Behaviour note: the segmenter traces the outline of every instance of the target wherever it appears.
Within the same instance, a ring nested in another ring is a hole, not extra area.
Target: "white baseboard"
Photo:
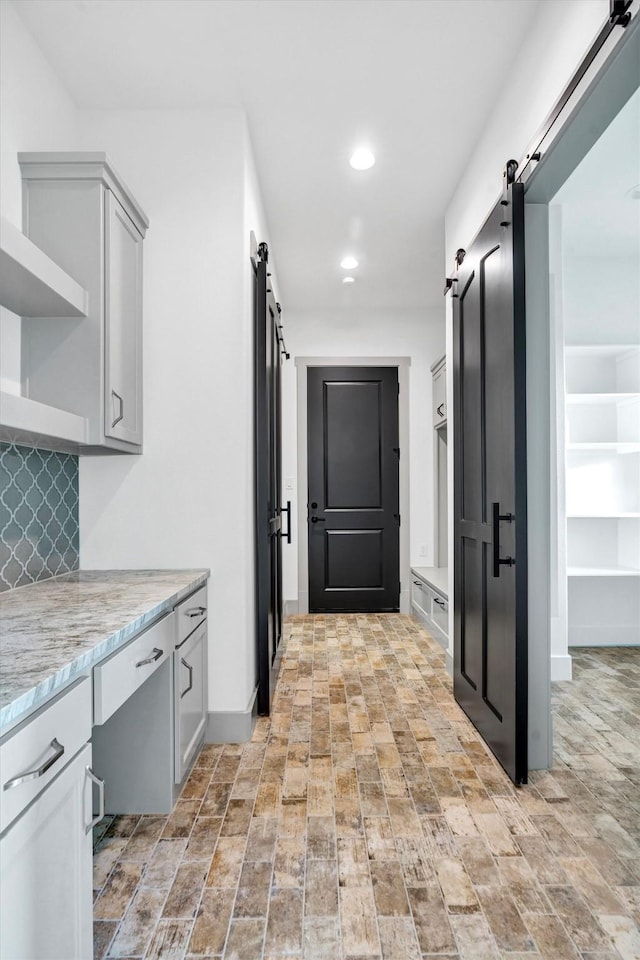
[[[248,705],[243,711],[210,711],[208,715],[205,742],[210,743],[243,743],[250,740],[254,729],[257,713],[256,704],[257,690],[256,686]]]
[[[299,611],[299,604],[298,600],[284,600],[284,617],[288,616],[297,615]]]
[[[551,655],[550,679],[552,682],[557,681],[568,681],[572,679],[572,657],[568,655]]]
[[[605,627],[601,626],[579,625],[577,626],[569,626],[568,637],[569,649],[573,646],[588,647],[627,646],[640,646],[640,632],[637,626],[611,626]]]

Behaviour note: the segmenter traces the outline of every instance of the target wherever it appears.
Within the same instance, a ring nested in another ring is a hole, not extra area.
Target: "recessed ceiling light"
[[[361,171],[369,169],[375,164],[375,155],[367,148],[359,148],[350,156],[350,165],[355,169]]]
[[[358,260],[354,256],[348,255],[343,258],[340,263],[341,268],[345,269],[350,270],[354,269],[358,267]]]
[[[355,278],[351,276],[348,276],[343,278],[342,282],[344,283],[342,284],[352,284],[355,282]]]

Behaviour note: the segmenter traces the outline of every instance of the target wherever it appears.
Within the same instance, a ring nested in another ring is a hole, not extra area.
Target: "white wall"
[[[18,150],[26,151],[74,149],[77,136],[77,113],[73,103],[11,5],[3,1],[0,5],[0,210],[3,217],[22,229],[22,184],[17,157]],[[0,307],[0,384],[2,389],[15,393],[20,393],[20,319],[5,309]]]
[[[468,248],[500,195],[503,169],[508,159],[520,160],[527,153],[538,130],[560,96],[608,16],[608,0],[570,0],[565,3],[541,3],[524,44],[515,52],[510,72],[504,79],[501,94],[484,128],[484,134],[466,164],[464,174],[451,200],[445,216],[446,265],[450,267],[457,247]],[[530,623],[529,696],[529,743],[530,767],[544,767],[551,761],[551,733],[549,707],[549,677],[551,668],[549,623],[542,624],[534,607]],[[559,602],[549,592],[549,550],[545,551],[537,537],[535,556],[530,556],[530,584],[536,572],[545,604]],[[536,419],[536,438],[549,429],[549,396],[543,399],[537,412],[529,396],[527,420]],[[547,477],[546,462],[539,462],[545,477],[531,476],[536,464],[529,462],[529,483],[532,489]],[[453,475],[450,471],[450,532],[453,528]],[[453,604],[449,605],[450,654],[453,647]],[[539,314],[548,322],[548,305],[538,303]],[[451,317],[447,316],[447,345],[452,346]],[[557,663],[565,663],[566,651],[564,656],[556,650]],[[530,304],[528,288],[527,297],[528,312]],[[450,435],[450,447],[456,441]],[[531,510],[530,525],[535,512]],[[540,516],[545,511],[541,503]]]
[[[445,346],[445,330],[439,307],[425,307],[423,313],[390,313],[379,311],[303,312],[287,313],[285,302],[283,315],[286,342],[292,358],[283,368],[283,475],[285,483],[284,498],[292,500],[292,515],[294,519],[294,535],[292,546],[284,545],[284,598],[289,601],[298,601],[297,540],[295,520],[299,498],[306,499],[306,490],[297,490],[297,416],[306,416],[306,411],[297,411],[295,358],[302,356],[343,357],[408,356],[412,359],[409,371],[410,395],[410,449],[400,453],[410,459],[410,534],[411,564],[425,566],[433,564],[433,432],[431,414],[431,364],[444,354]],[[293,480],[293,490],[286,490],[287,479]]]
[[[81,566],[88,568],[129,567],[210,567],[210,712],[246,710],[255,684],[253,577],[253,526],[251,437],[252,411],[251,316],[247,288],[249,267],[247,229],[258,205],[254,196],[245,210],[245,161],[248,144],[244,114],[236,109],[182,111],[96,111],[82,113],[82,140],[84,149],[106,149],[149,217],[150,227],[145,244],[144,293],[144,454],[140,457],[82,457],[80,469]]]
[[[525,42],[515,54],[512,67],[502,86],[502,92],[484,128],[484,133],[465,167],[465,172],[450,202],[445,216],[446,238],[446,264],[451,266],[456,248],[468,246],[498,198],[502,187],[502,172],[507,161],[512,158],[519,161],[526,153],[538,129],[559,97],[608,15],[609,7],[608,0],[568,0],[562,3],[542,2]]]
[[[2,3],[2,214],[21,227],[21,181],[16,155],[21,150],[105,150],[152,222],[144,245],[144,456],[81,457],[80,464],[80,513],[81,565],[85,568],[211,567],[210,595],[209,710],[233,713],[247,709],[255,687],[254,610],[252,396],[252,308],[249,231],[268,239],[244,112],[239,109],[116,111],[79,111],[72,103],[11,5]],[[3,317],[3,378],[19,384],[19,320]]]

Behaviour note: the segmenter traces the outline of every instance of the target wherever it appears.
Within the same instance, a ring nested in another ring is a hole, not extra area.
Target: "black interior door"
[[[308,514],[309,612],[338,612],[395,611],[399,609],[399,495],[398,378],[397,367],[309,367],[308,372]]]
[[[280,313],[269,280],[267,247],[261,244],[254,264],[255,274],[254,305],[254,353],[255,493],[256,567],[256,626],[258,679],[257,710],[262,715],[268,716],[279,663],[278,650],[282,634],[283,614],[282,585],[281,419],[281,366],[283,354],[280,335]]]
[[[526,397],[524,281],[524,200],[522,184],[510,185],[466,255],[458,276],[454,301],[454,517],[454,693],[457,700],[515,783],[527,782],[527,555],[526,530]]]

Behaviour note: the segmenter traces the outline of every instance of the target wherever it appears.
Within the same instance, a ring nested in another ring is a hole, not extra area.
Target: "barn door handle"
[[[320,522],[321,523],[326,522],[325,518],[320,518],[315,515],[311,517],[311,522],[315,524]]]
[[[286,534],[280,529],[280,536],[282,537],[286,536],[287,543],[291,545],[291,501],[287,501],[287,505],[286,508],[281,508],[281,515],[285,513],[287,514],[287,529]]]
[[[500,529],[499,527],[500,521],[511,523],[515,520],[515,515],[511,513],[500,514],[500,506],[498,502],[493,502],[492,507],[493,547],[493,577],[498,578],[500,574],[500,565],[515,566],[515,558],[511,557],[503,558],[500,557],[500,543],[499,539]]]

